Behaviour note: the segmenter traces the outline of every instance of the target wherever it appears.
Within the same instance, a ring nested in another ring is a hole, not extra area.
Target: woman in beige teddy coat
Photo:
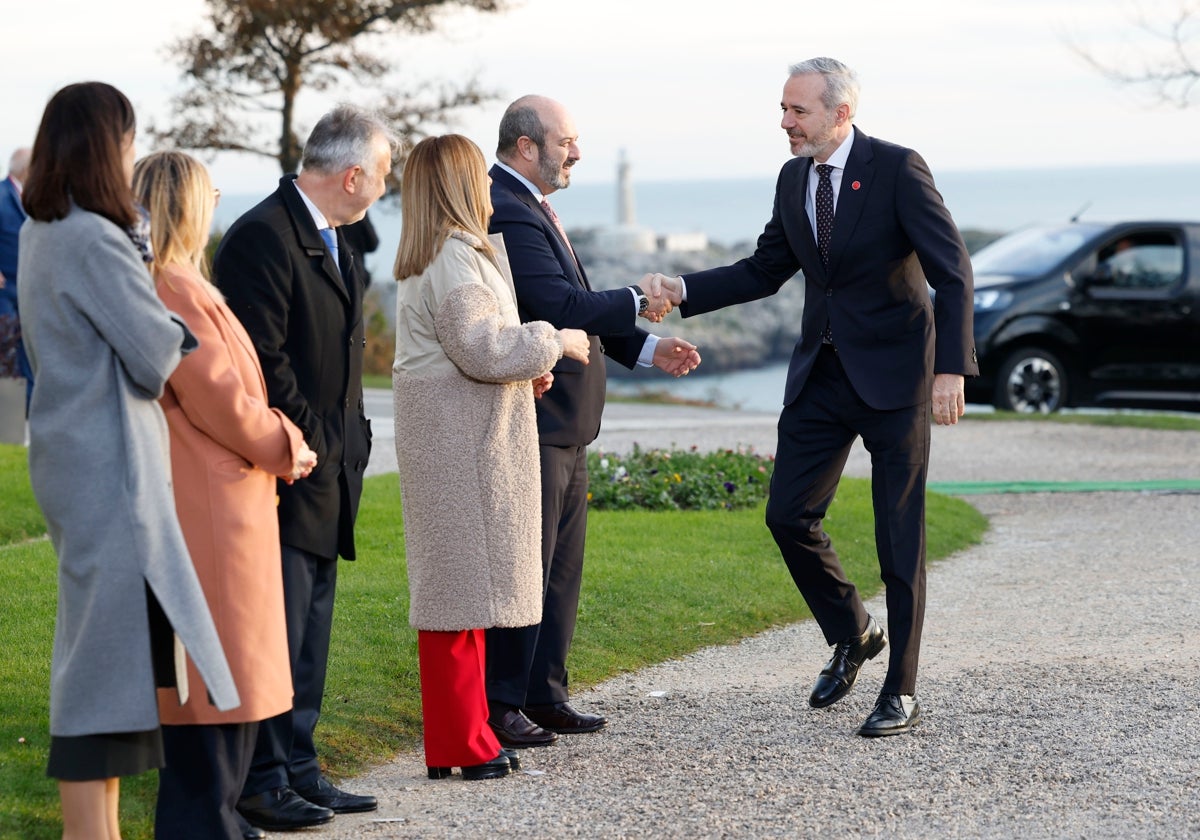
[[[491,207],[485,161],[478,147],[460,134],[426,138],[413,149],[403,172],[402,231],[394,272],[399,282],[393,376],[397,457],[400,478],[410,593],[410,623],[417,628],[426,757],[430,778],[446,777],[456,765],[467,779],[500,778],[517,762],[515,751],[502,751],[486,719],[484,628],[532,626],[541,619],[540,482],[534,399],[552,385],[551,366],[564,355],[587,362],[589,338],[579,329],[558,330],[545,321],[521,324],[502,238],[486,234]]]

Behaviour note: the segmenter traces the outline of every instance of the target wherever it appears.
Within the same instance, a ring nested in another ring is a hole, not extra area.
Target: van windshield
[[[1030,277],[1047,273],[1103,230],[1105,226],[1073,223],[1064,225],[1033,227],[1009,234],[977,251],[972,257],[973,272],[977,275],[1007,275],[1021,277]]]

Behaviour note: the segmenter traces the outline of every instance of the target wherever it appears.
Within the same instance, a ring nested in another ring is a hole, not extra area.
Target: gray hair
[[[817,57],[791,65],[789,69],[789,78],[802,75],[816,74],[823,76],[826,82],[826,88],[821,98],[824,106],[831,111],[844,103],[848,105],[851,119],[855,116],[859,97],[859,84],[857,74],[849,67],[836,59],[825,57]]]
[[[381,114],[351,105],[340,105],[320,118],[313,128],[303,149],[301,168],[328,174],[340,172],[355,166],[367,168],[371,165],[372,146],[376,137],[383,137],[388,143],[394,161],[400,148],[400,139]]]
[[[534,142],[540,150],[545,146],[545,129],[538,111],[533,103],[543,98],[535,96],[523,96],[509,105],[502,117],[499,128],[499,136],[496,156],[502,159],[509,158],[515,153],[518,139],[524,135]]]

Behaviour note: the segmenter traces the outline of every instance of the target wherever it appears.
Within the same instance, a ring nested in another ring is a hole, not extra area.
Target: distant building
[[[707,234],[697,232],[657,235],[653,230],[637,225],[633,186],[630,172],[631,168],[623,148],[619,156],[617,176],[617,225],[612,228],[600,228],[595,235],[596,247],[609,252],[646,254],[659,252],[702,251],[708,247]]]
[[[663,234],[657,237],[657,246],[659,251],[668,252],[684,252],[703,251],[708,248],[708,239],[706,234],[702,232],[683,232]]]

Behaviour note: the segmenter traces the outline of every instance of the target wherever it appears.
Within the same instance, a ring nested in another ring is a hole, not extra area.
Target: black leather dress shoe
[[[511,767],[507,757],[502,750],[495,758],[488,762],[478,765],[462,767],[462,774],[464,779],[469,781],[499,778],[509,775]]]
[[[604,728],[607,724],[607,719],[600,715],[579,713],[565,702],[552,705],[524,707],[524,711],[527,717],[543,729],[560,734],[577,734],[593,732]]]
[[[502,747],[501,754],[508,759],[512,771],[518,771],[520,768],[520,759],[519,754],[515,749],[505,748]]]
[[[856,680],[859,670],[864,662],[875,657],[887,644],[886,634],[873,617],[869,617],[867,629],[862,635],[849,638],[837,644],[833,655],[818,677],[811,694],[809,702],[813,708],[823,708],[835,703],[847,694]]]
[[[511,771],[516,771],[520,769],[520,759],[517,751],[509,748],[501,748],[499,756],[508,760]],[[431,766],[427,766],[428,777],[433,780],[451,777],[452,773],[452,767]],[[490,778],[493,776],[477,776],[474,778]],[[464,777],[467,777],[466,768],[464,768]],[[478,765],[475,767],[485,767],[489,765]]]
[[[357,795],[345,792],[337,788],[322,775],[316,783],[308,786],[295,788],[296,792],[307,801],[337,813],[353,813],[373,811],[377,809],[377,797],[366,795]]]
[[[263,840],[267,836],[265,831],[249,824],[241,815],[235,812],[236,819],[237,819],[243,840]]]
[[[558,736],[553,732],[547,731],[534,723],[519,710],[511,708],[489,717],[489,723],[502,747],[513,749],[548,746],[556,741]]]
[[[238,812],[253,826],[267,830],[287,831],[322,825],[334,820],[333,810],[309,802],[289,787],[285,786],[240,799],[237,805]]]
[[[883,694],[881,693],[872,712],[858,731],[859,735],[866,737],[879,737],[899,734],[909,730],[921,721],[921,711],[919,703],[914,695]]]

